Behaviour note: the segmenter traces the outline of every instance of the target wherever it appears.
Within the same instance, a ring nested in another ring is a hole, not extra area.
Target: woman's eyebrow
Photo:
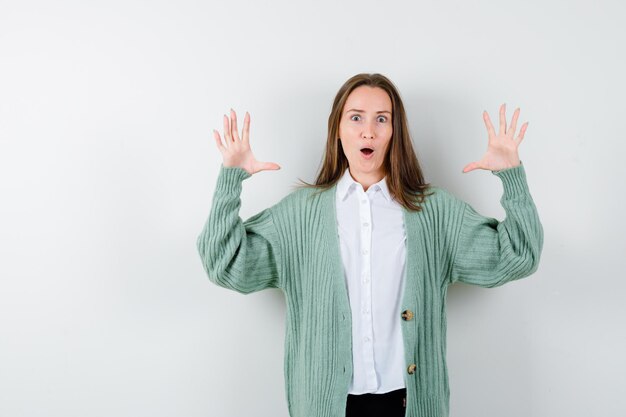
[[[347,112],[351,111],[362,112],[364,113],[365,112],[364,110],[356,109],[350,109],[345,112]],[[389,111],[378,111],[375,113],[387,113],[391,114],[391,112]]]

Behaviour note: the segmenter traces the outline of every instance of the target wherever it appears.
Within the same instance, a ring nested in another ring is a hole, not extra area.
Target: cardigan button
[[[409,374],[414,374],[416,369],[416,365],[415,364],[411,364],[408,368],[407,370]]]
[[[414,316],[413,312],[410,310],[405,310],[402,312],[402,316],[403,320],[407,321],[412,320],[412,319]]]

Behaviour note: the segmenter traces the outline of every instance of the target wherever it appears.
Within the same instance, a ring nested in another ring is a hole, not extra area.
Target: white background
[[[221,159],[210,130],[222,130],[222,115],[234,107],[242,123],[245,110],[251,113],[251,143],[257,159],[279,163],[283,170],[262,172],[245,181],[240,215],[244,220],[291,192],[299,177],[312,183],[320,165],[332,99],[343,82],[359,72],[381,72],[397,85],[405,102],[415,147],[428,181],[455,193],[483,214],[503,220],[501,181],[487,170],[461,174],[464,165],[482,157],[488,140],[481,115],[487,109],[497,129],[499,104],[507,102],[509,122],[516,106],[522,108],[518,125],[530,121],[520,153],[546,235],[540,269],[530,277],[492,290],[455,283],[448,296],[448,364],[450,372],[451,417],[622,416],[626,414],[625,317],[624,127],[626,6],[618,1],[292,2],[111,1],[0,2],[0,411],[1,417],[168,416],[287,416],[283,374],[285,302],[279,289],[244,296],[209,283],[196,250],[196,239],[208,214]]]

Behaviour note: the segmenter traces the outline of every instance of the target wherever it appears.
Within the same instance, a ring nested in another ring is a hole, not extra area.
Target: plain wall
[[[455,283],[448,293],[448,354],[452,417],[626,416],[625,264],[624,125],[626,6],[619,1],[327,2],[228,2],[115,0],[91,2],[0,1],[0,415],[4,417],[287,416],[283,371],[285,301],[279,289],[243,295],[217,287],[206,278],[195,241],[208,215],[221,159],[210,131],[222,128],[222,115],[235,108],[242,126],[244,111],[251,113],[251,145],[258,160],[277,162],[283,170],[260,172],[244,182],[240,215],[244,220],[288,195],[299,178],[314,182],[325,144],[328,113],[336,91],[350,76],[362,72],[381,72],[396,84],[405,102],[415,147],[428,181],[446,188],[486,215],[503,220],[501,181],[488,171],[460,172],[467,163],[481,159],[488,142],[481,112],[487,109],[497,130],[499,104],[506,103],[508,123],[516,107],[522,108],[518,125],[530,121],[519,151],[546,235],[539,271],[529,277],[492,290]]]

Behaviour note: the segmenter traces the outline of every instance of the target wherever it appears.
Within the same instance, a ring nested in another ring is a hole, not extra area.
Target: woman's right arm
[[[280,269],[280,249],[278,237],[273,220],[272,207],[264,210],[243,222],[239,216],[241,200],[242,181],[250,176],[249,172],[237,167],[226,167],[222,166],[219,175],[210,213],[203,229],[197,239],[197,247],[205,269],[210,281],[222,287],[246,294],[268,288],[281,288]]]
[[[224,134],[227,147],[222,144],[218,132],[213,132],[224,160],[220,170],[209,216],[197,240],[197,248],[209,279],[216,284],[245,294],[272,287],[281,289],[281,250],[272,212],[273,207],[264,210],[243,222],[239,216],[241,201],[242,182],[253,174],[265,169],[279,169],[278,164],[258,162],[252,154],[249,144],[249,114],[244,119],[243,141],[238,138],[235,113],[231,109],[231,123],[225,115]]]

